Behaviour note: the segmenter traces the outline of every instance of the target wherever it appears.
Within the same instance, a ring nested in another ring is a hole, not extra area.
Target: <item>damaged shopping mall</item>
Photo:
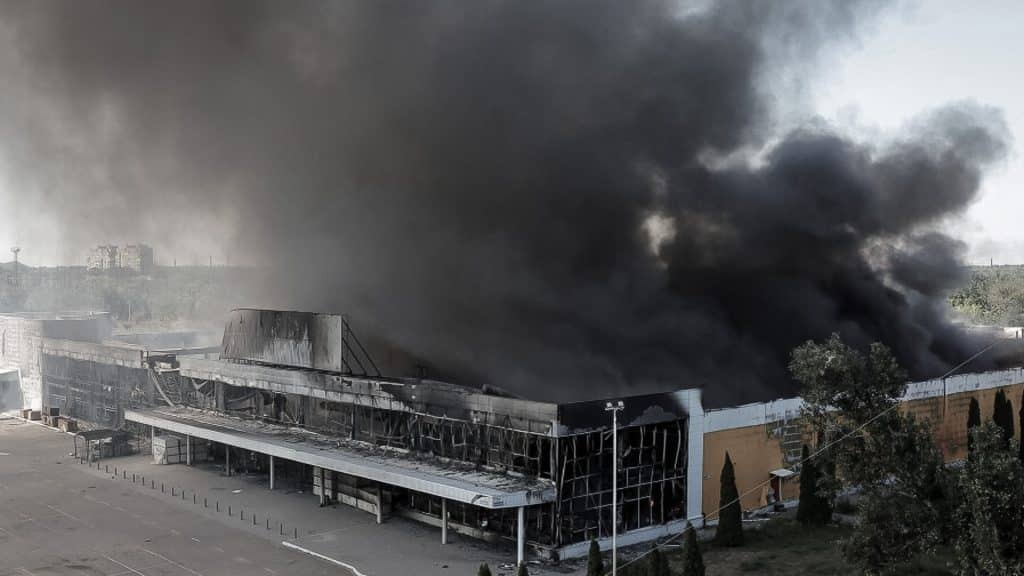
[[[620,545],[631,545],[681,533],[687,521],[699,526],[717,521],[720,473],[726,452],[731,456],[744,513],[793,505],[799,492],[800,447],[810,439],[799,397],[704,411],[699,388],[623,398],[613,452],[613,424],[604,399],[559,404],[518,397],[497,389],[469,387],[422,378],[387,377],[342,315],[238,309],[230,314],[222,335],[188,333],[114,334],[107,314],[85,313],[0,315],[0,389],[3,408],[76,434],[75,449],[92,460],[142,452],[161,464],[197,465],[226,474],[244,473],[260,478],[266,490],[288,489],[312,495],[309,506],[350,506],[372,515],[380,523],[400,516],[436,527],[438,543],[446,543],[452,533],[500,544],[522,561],[528,557],[567,558],[583,556],[591,539],[607,549],[615,526]],[[972,398],[978,401],[986,418],[994,396],[1001,389],[1015,403],[1024,395],[1024,369],[1011,368],[909,383],[900,408],[930,422],[938,445],[949,462],[965,457],[967,409]],[[617,514],[613,514],[613,473],[617,459]]]
[[[612,513],[612,420],[603,400],[557,404],[516,397],[499,390],[476,388],[425,379],[385,377],[343,315],[237,309],[228,318],[219,350],[182,339],[126,337],[103,333],[108,320],[102,315],[75,315],[80,329],[59,331],[55,318],[4,317],[5,326],[35,333],[39,353],[23,363],[34,379],[21,381],[29,407],[73,421],[83,429],[128,430],[127,449],[150,450],[171,464],[216,461],[228,475],[240,469],[265,475],[268,491],[286,483],[307,488],[323,506],[332,502],[365,510],[381,522],[398,515],[436,526],[443,544],[451,531],[482,540],[513,542],[520,562],[529,554],[558,558],[583,555],[590,540],[609,538],[616,521],[621,544],[649,540],[679,531],[686,520],[701,521],[702,412],[699,389],[625,398],[618,429],[618,518]]]

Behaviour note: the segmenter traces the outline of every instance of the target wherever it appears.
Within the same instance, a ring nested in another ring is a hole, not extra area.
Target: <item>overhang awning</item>
[[[489,509],[512,508],[555,501],[556,490],[550,483],[491,472],[483,472],[459,465],[448,465],[422,460],[403,454],[355,446],[343,440],[321,436],[309,431],[182,407],[169,407],[144,410],[125,410],[126,420],[172,432],[203,439],[337,472]]]
[[[128,433],[120,430],[106,429],[96,429],[92,430],[86,430],[75,433],[75,437],[80,437],[88,441],[127,437]]]

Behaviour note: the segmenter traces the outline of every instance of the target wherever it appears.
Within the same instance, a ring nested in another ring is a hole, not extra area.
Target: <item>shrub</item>
[[[683,550],[683,561],[682,576],[704,576],[705,569],[699,544],[696,537],[696,530],[688,523],[685,532]]]
[[[588,554],[587,571],[587,576],[603,576],[604,570],[603,560],[601,554],[600,548],[596,540],[592,540],[590,546]]]

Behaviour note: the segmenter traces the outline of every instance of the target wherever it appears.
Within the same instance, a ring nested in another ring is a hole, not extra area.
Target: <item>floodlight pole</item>
[[[617,576],[617,522],[618,518],[617,501],[617,486],[618,464],[617,437],[617,414],[625,407],[622,401],[606,403],[606,411],[612,412],[613,418],[613,461],[612,484],[612,544],[611,548],[612,564],[611,576]]]

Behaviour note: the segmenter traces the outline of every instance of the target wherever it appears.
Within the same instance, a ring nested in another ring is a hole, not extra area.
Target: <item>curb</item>
[[[355,567],[351,565],[332,558],[307,549],[287,541],[282,541],[281,543],[284,547],[292,549],[309,555],[330,563],[340,566],[349,570],[355,574],[355,576],[368,576],[361,572]]]

